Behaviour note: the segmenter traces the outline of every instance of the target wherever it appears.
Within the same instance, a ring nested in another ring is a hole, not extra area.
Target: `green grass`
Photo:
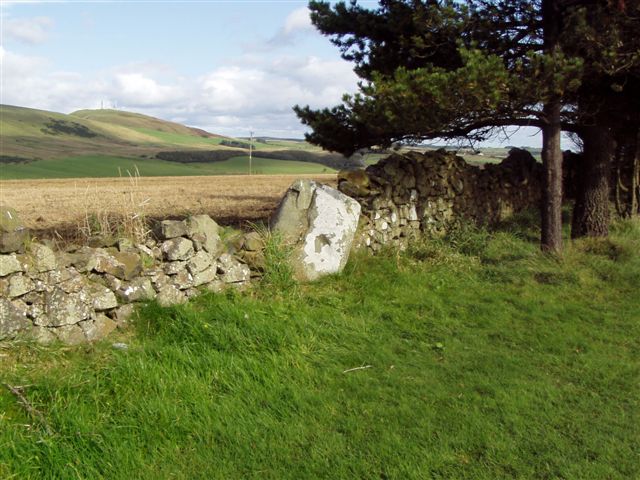
[[[4,350],[0,370],[5,383],[25,386],[25,396],[41,412],[54,435],[47,436],[43,422],[30,418],[6,389],[0,395],[0,478],[158,479],[232,478],[547,479],[631,479],[640,477],[640,223],[620,223],[609,240],[576,242],[560,260],[541,254],[529,236],[534,229],[523,216],[493,232],[461,228],[446,239],[414,246],[408,253],[353,257],[343,274],[313,284],[280,292],[260,286],[252,295],[204,295],[186,306],[164,309],[152,304],[142,309],[134,332],[122,338],[130,345],[127,351],[112,350],[110,342],[74,348],[19,346]]]
[[[41,160],[23,164],[6,164],[0,165],[0,179],[75,178],[87,177],[91,178],[127,176],[127,171],[133,172],[137,166],[141,176],[182,176],[205,175],[248,174],[248,157],[235,157],[223,162],[184,164],[153,159],[136,159],[96,155],[83,155],[59,160]],[[332,173],[336,171],[320,164],[273,159],[257,159],[253,158],[253,174],[305,174]]]
[[[211,138],[197,136],[193,134],[170,132],[161,131],[150,128],[133,128],[133,130],[140,132],[155,138],[163,145],[190,146],[198,146],[202,147],[209,146],[217,146],[225,138],[221,137],[209,137]]]

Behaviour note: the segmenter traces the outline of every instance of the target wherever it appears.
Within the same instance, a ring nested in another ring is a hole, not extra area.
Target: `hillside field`
[[[136,166],[143,176],[177,176],[233,174],[248,173],[248,140],[225,137],[171,122],[135,113],[115,110],[82,110],[68,115],[0,104],[0,179],[69,178],[94,177],[116,177]],[[331,161],[336,161],[335,157],[302,141],[274,139],[255,139],[252,146],[257,155],[273,152],[283,153],[280,158],[272,153],[273,158],[256,158],[253,173],[270,174],[303,174],[333,172]],[[191,163],[159,160],[156,155],[168,152],[193,153],[204,152],[219,152],[219,158]]]

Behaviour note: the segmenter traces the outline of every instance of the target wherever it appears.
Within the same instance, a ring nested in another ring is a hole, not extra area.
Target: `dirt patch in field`
[[[12,206],[17,210],[26,226],[43,235],[56,232],[64,237],[81,227],[92,214],[108,213],[131,215],[142,214],[149,218],[179,218],[191,214],[207,214],[222,224],[242,225],[248,221],[259,221],[269,217],[287,188],[298,178],[311,178],[330,185],[336,186],[336,175],[279,175],[175,177],[112,178],[94,179],[14,180],[0,181],[0,202]]]

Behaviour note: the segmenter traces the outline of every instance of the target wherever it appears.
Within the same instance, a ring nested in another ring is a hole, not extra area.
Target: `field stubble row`
[[[288,187],[298,178],[310,178],[335,186],[337,177],[333,174],[320,175],[244,175],[185,177],[151,177],[33,180],[12,180],[0,181],[0,202],[16,209],[26,226],[37,232],[54,232],[67,233],[83,223],[88,215],[106,212],[117,214],[139,214],[154,218],[166,218],[205,213],[223,224],[238,224],[244,221],[254,221],[267,218],[272,212]]]

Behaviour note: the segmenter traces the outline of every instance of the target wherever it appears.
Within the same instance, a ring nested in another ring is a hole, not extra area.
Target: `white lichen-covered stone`
[[[155,299],[156,293],[149,278],[143,277],[138,277],[127,283],[122,285],[121,289],[117,293],[123,301],[128,303],[133,302],[149,300]]]
[[[9,255],[0,255],[0,277],[6,276],[12,273],[19,272],[23,271],[23,267],[17,258],[13,253]]]
[[[195,276],[198,273],[203,271],[208,268],[211,264],[213,260],[212,256],[205,251],[204,250],[200,250],[192,257],[186,262],[186,267],[191,274]]]
[[[217,273],[217,265],[214,264],[202,271],[193,274],[192,287],[197,287],[204,284],[208,283],[216,279]]]
[[[44,245],[34,243],[30,247],[30,255],[33,267],[36,272],[45,272],[53,270],[57,267],[57,261],[54,252],[48,247]]]
[[[166,259],[170,261],[179,261],[188,259],[193,254],[193,242],[185,238],[180,237],[165,241],[161,246],[161,249]]]
[[[45,315],[34,321],[36,325],[56,327],[75,324],[90,317],[92,313],[91,300],[87,293],[84,291],[68,294],[60,289],[56,288],[51,292],[45,293],[44,298]]]
[[[187,231],[187,235],[192,239],[197,250],[203,249],[215,258],[224,250],[224,246],[219,235],[219,227],[217,223],[207,215],[196,215],[186,219]]]
[[[11,338],[21,331],[29,327],[32,323],[26,318],[26,313],[22,311],[13,304],[8,299],[0,297],[0,339]]]
[[[158,291],[156,298],[157,301],[160,306],[166,307],[177,304],[184,303],[186,300],[186,296],[183,292],[173,285],[169,284],[162,286]]]
[[[218,272],[221,276],[220,277],[223,282],[228,284],[233,283],[241,283],[249,281],[251,274],[250,269],[247,265],[240,262],[229,254],[222,254],[218,260]]]
[[[285,195],[271,223],[273,230],[282,233],[286,240],[293,243],[292,265],[297,279],[303,281],[314,280],[322,276],[340,272],[346,264],[357,227],[361,208],[358,202],[331,187],[308,180],[299,180],[293,184]]]

